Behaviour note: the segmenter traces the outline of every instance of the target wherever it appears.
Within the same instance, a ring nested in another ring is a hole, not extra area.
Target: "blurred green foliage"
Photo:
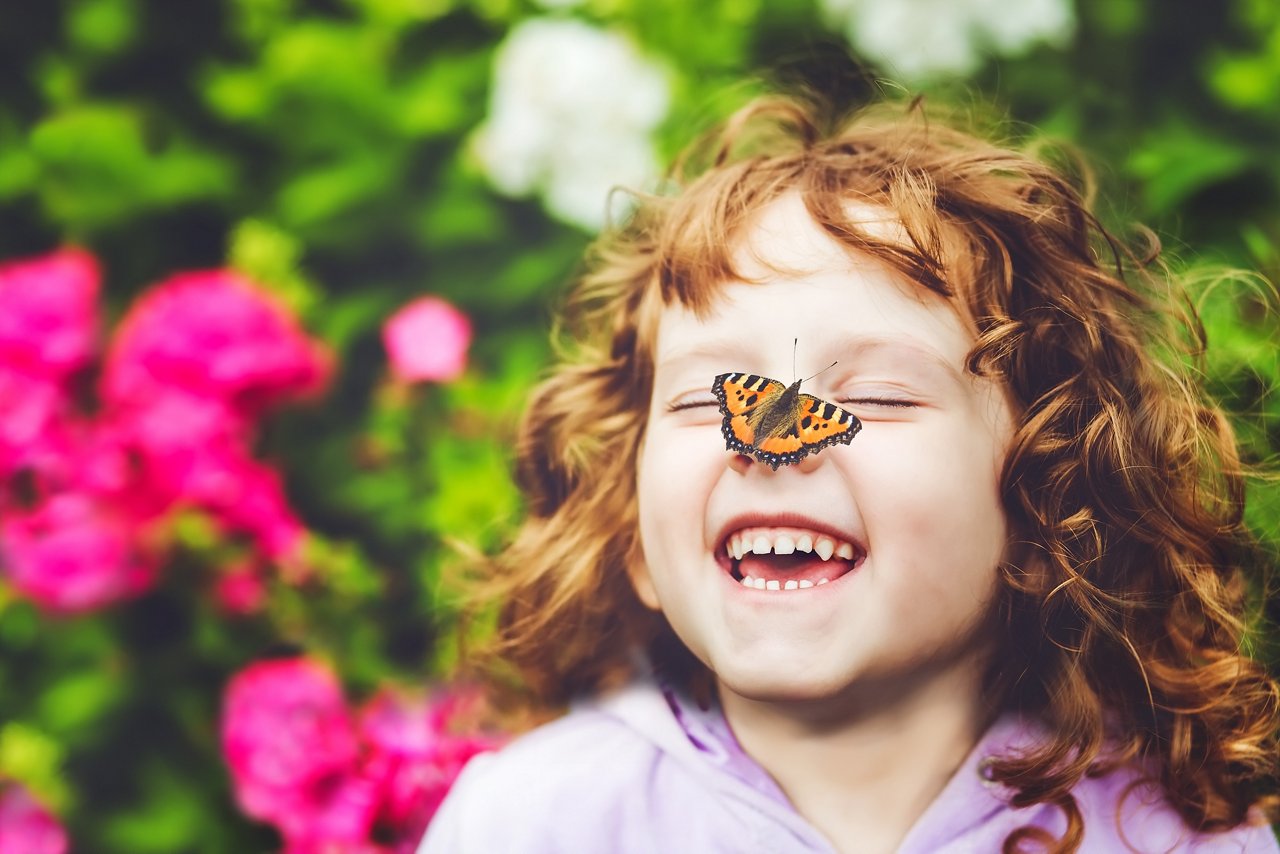
[[[514,24],[534,14],[571,15],[628,34],[670,71],[674,100],[658,146],[668,155],[755,89],[751,73],[860,97],[868,89],[814,3],[777,0],[587,0],[572,10],[550,13],[520,0],[53,0],[0,4],[0,259],[35,254],[68,240],[87,246],[104,261],[110,309],[118,314],[140,290],[175,270],[231,264],[273,287],[335,351],[340,370],[324,400],[274,419],[261,447],[286,473],[290,499],[317,536],[309,556],[318,577],[302,586],[276,583],[266,613],[234,620],[214,610],[207,594],[213,572],[195,519],[161,587],[141,600],[93,616],[58,620],[40,617],[29,604],[0,596],[0,774],[20,777],[64,814],[80,852],[249,851],[272,847],[274,835],[237,815],[219,757],[215,713],[227,674],[262,655],[301,647],[333,660],[356,697],[387,680],[419,681],[446,657],[449,605],[438,585],[450,537],[485,548],[499,541],[521,509],[509,476],[513,427],[527,391],[547,362],[548,304],[574,269],[590,236],[550,218],[535,200],[502,198],[490,188],[470,149],[471,135],[485,116],[495,48]],[[1280,281],[1280,8],[1269,0],[1080,0],[1072,43],[988,64],[972,79],[923,87],[925,92],[996,103],[1014,118],[1076,144],[1099,168],[1106,221],[1122,230],[1138,220],[1157,228],[1180,267],[1232,264]],[[1268,461],[1280,447],[1275,293],[1222,287],[1204,295],[1213,390],[1241,417],[1237,428],[1251,460]],[[478,334],[467,376],[451,386],[405,390],[388,384],[378,326],[396,307],[426,290],[441,294],[471,314]],[[1250,522],[1273,541],[1280,537],[1280,488],[1259,484]]]

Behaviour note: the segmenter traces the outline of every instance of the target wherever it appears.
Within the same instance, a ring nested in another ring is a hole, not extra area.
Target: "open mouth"
[[[751,527],[732,532],[723,543],[717,558],[735,581],[748,588],[779,591],[807,589],[826,584],[852,571],[865,558],[865,553],[855,544],[810,529],[785,527]]]

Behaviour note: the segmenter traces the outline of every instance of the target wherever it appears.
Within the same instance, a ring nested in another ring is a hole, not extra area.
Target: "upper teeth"
[[[806,532],[766,530],[738,531],[729,537],[726,543],[726,550],[729,556],[737,560],[748,554],[768,554],[789,555],[797,551],[816,554],[824,561],[830,560],[833,556],[852,561],[856,550],[851,543],[835,539],[826,535]]]

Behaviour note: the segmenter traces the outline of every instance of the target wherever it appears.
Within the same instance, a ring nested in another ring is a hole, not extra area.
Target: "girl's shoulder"
[[[478,755],[468,762],[433,819],[418,854],[511,850],[509,844],[514,841],[548,840],[547,851],[566,849],[580,840],[560,837],[573,833],[567,819],[580,810],[606,808],[617,796],[617,790],[644,760],[644,746],[631,734],[606,716],[591,710],[578,710],[524,734],[496,752]]]
[[[1257,815],[1252,822],[1221,833],[1203,833],[1190,828],[1169,801],[1159,783],[1139,765],[1125,765],[1098,776],[1086,776],[1071,790],[1084,823],[1083,851],[1190,852],[1245,852],[1249,854],[1280,854],[1280,845],[1270,826]],[[1005,718],[994,727],[988,737],[979,764],[987,757],[1012,749],[1016,751],[1037,743],[1045,736],[1042,727],[1021,719]],[[1067,827],[1063,810],[1049,804],[1038,804],[1024,809],[1005,808],[1003,821],[1013,826],[1028,823],[1045,829],[1059,837]],[[1007,804],[1013,793],[995,784],[983,783]]]
[[[666,737],[684,738],[669,730],[676,727],[660,699],[639,687],[605,700],[574,707],[567,715],[529,731],[494,753],[478,755],[466,765],[431,823],[418,854],[445,852],[616,850],[613,840],[601,837],[601,828],[632,823],[630,813],[645,801],[657,767],[663,763]],[[616,714],[618,706],[627,707],[627,715]]]
[[[1258,815],[1251,822],[1221,833],[1203,833],[1190,828],[1169,802],[1162,788],[1137,768],[1121,768],[1099,777],[1085,777],[1073,791],[1084,820],[1085,834],[1083,850],[1154,851],[1209,853],[1244,852],[1248,854],[1280,854],[1280,845],[1270,826]]]

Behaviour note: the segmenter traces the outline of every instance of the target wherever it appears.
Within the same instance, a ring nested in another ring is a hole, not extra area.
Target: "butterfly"
[[[802,379],[789,386],[770,378],[744,373],[725,373],[715,378],[712,388],[723,417],[722,430],[728,449],[753,456],[776,470],[779,466],[797,463],[806,456],[835,443],[848,444],[861,429],[862,423],[857,417],[837,405],[799,391]]]

